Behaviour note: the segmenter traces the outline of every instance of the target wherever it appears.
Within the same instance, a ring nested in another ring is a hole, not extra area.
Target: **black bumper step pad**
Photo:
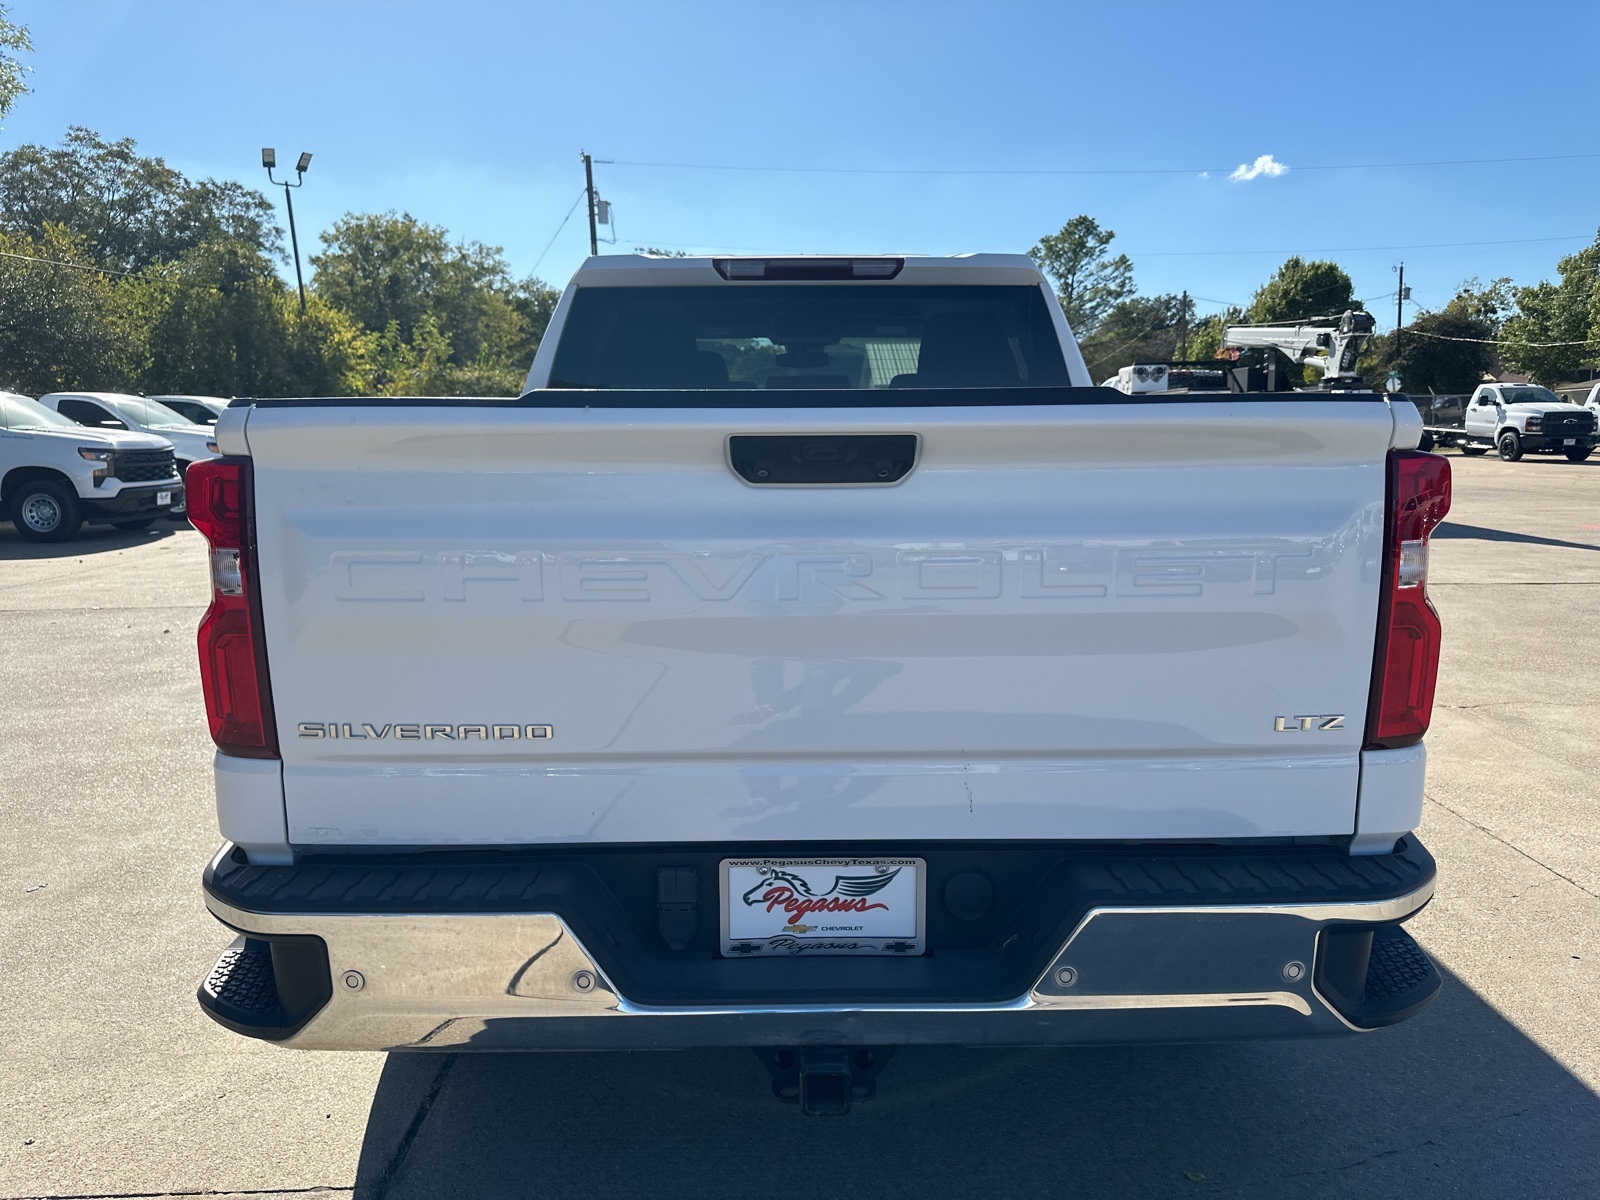
[[[272,964],[270,947],[267,943],[240,936],[222,954],[201,987],[212,1011],[251,1025],[277,1024],[282,1016]]]
[[[1344,1014],[1355,1023],[1368,1027],[1394,1024],[1409,1017],[1432,1000],[1442,985],[1442,977],[1427,954],[1405,929],[1396,924],[1375,929],[1365,989],[1352,1014]]]
[[[297,1031],[332,998],[326,947],[319,937],[298,937],[269,940],[240,935],[226,948],[198,989],[197,998],[203,1010],[216,1021],[233,1031],[268,1040],[282,1040]]]
[[[1350,1024],[1369,1029],[1395,1024],[1410,1017],[1433,1000],[1442,986],[1442,976],[1426,953],[1401,925],[1393,924],[1374,927],[1351,927],[1330,929],[1323,934],[1317,970],[1318,988],[1327,1000]]]

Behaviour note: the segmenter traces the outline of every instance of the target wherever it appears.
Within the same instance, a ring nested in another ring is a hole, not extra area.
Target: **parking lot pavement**
[[[0,995],[8,1047],[0,1063],[0,1197],[176,1195],[489,1196],[941,1196],[1592,1197],[1600,1192],[1600,855],[1592,727],[1600,699],[1600,465],[1452,457],[1456,505],[1434,548],[1433,590],[1447,633],[1422,835],[1440,861],[1439,897],[1411,926],[1448,974],[1443,997],[1420,1018],[1379,1034],[1330,1042],[1039,1051],[902,1050],[883,1073],[879,1097],[842,1121],[805,1120],[767,1096],[764,1072],[744,1051],[619,1055],[315,1055],[278,1050],[225,1033],[198,1013],[192,989],[227,938],[199,902],[198,871],[214,845],[207,739],[194,666],[193,632],[206,596],[203,544],[194,532],[102,533],[45,552],[0,525],[0,785],[9,836],[0,841]]]

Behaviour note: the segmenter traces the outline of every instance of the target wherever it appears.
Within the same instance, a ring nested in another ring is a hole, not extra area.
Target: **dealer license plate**
[[[1573,446],[1577,443],[1575,438],[1568,438],[1563,441],[1563,446]]]
[[[722,860],[720,873],[722,950],[727,957],[779,954],[914,956],[925,951],[925,861],[918,858],[882,858],[748,859]]]
[[[172,501],[172,493],[169,491],[158,491],[156,494],[156,506],[169,506]]]

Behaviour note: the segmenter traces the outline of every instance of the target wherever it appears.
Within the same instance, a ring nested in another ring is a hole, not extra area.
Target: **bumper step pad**
[[[1330,1004],[1351,1024],[1367,1029],[1391,1025],[1407,1019],[1433,1000],[1442,985],[1442,976],[1425,952],[1401,925],[1384,925],[1372,929],[1332,931],[1324,936],[1325,956],[1319,966],[1319,985]]]
[[[1410,1016],[1433,999],[1442,985],[1442,977],[1426,953],[1403,927],[1392,925],[1375,930],[1365,989],[1356,1009],[1360,1017],[1355,1023],[1370,1027],[1395,1023]]]
[[[282,1016],[268,943],[241,936],[235,939],[222,954],[201,986],[202,1002],[216,1015],[228,1017],[243,1024],[255,1026],[276,1024]]]
[[[198,989],[197,997],[204,1012],[232,1031],[268,1040],[283,1040],[297,1031],[331,999],[326,950],[320,938],[300,937],[267,940],[240,935],[226,948]]]

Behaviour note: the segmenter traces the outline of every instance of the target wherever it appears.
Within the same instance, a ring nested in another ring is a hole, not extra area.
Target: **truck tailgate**
[[[1055,838],[1207,839],[1351,833],[1377,616],[1391,410],[1380,398],[1297,396],[1288,400],[834,409],[581,409],[506,403],[256,407],[248,412],[263,613],[290,838],[299,846]],[[740,433],[913,433],[921,440],[915,468],[894,487],[752,486],[728,466],[728,435]]]

